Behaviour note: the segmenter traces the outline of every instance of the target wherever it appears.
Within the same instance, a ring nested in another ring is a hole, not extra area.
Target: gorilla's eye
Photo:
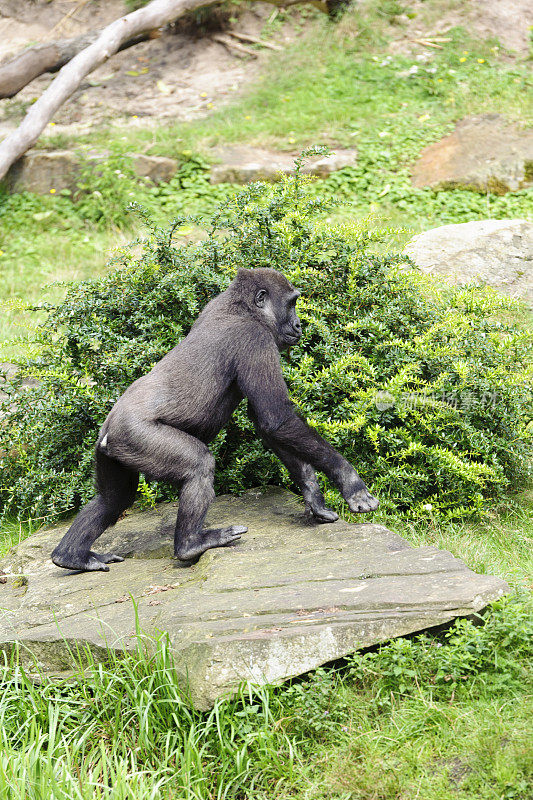
[[[257,307],[262,308],[264,305],[267,295],[267,291],[263,289],[259,289],[256,293],[255,298],[255,303]]]

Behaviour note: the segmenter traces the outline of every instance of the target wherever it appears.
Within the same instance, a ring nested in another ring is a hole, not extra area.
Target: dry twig
[[[283,48],[278,45],[263,40],[257,37],[247,34],[234,31],[227,31],[230,35],[243,41],[246,41],[257,44],[263,47],[277,51],[281,51]]]
[[[54,26],[51,30],[50,33],[54,32],[62,26],[64,22],[72,16],[85,5],[91,0],[80,0],[77,5],[70,9]]]
[[[227,48],[232,49],[239,53],[241,53],[257,58],[257,52],[238,43],[232,40],[231,37],[226,34],[213,34],[212,36],[213,40],[218,42],[226,46]]]

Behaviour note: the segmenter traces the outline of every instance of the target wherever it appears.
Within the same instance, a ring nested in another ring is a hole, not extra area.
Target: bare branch
[[[240,44],[236,41],[232,40],[230,36],[223,34],[213,34],[212,37],[214,40],[224,45],[229,49],[240,53],[257,58],[258,53],[255,51]]]
[[[30,108],[18,129],[12,132],[0,145],[0,180],[5,176],[10,166],[34,144],[52,116],[78,87],[83,79],[98,66],[115,54],[123,43],[139,35],[161,27],[187,11],[206,4],[206,0],[154,0],[150,4],[116,20],[101,31],[95,41],[79,53],[61,69],[57,77],[43,94]]]
[[[280,52],[283,48],[270,42],[261,39],[255,36],[235,31],[229,31],[230,35],[240,40],[257,44],[265,48],[275,50]]]

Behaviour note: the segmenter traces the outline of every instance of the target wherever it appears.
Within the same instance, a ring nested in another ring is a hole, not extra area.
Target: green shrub
[[[478,696],[482,687],[498,696],[523,689],[530,681],[533,652],[533,624],[531,600],[525,595],[512,595],[492,604],[482,619],[457,619],[450,628],[440,635],[426,633],[410,638],[398,638],[366,653],[355,653],[351,658],[350,674],[359,685],[371,687],[379,705],[390,706],[392,694],[409,695],[421,693],[421,686],[427,687],[436,701]]]
[[[47,318],[36,333],[35,354],[20,373],[39,378],[41,385],[27,390],[16,381],[4,406],[5,417],[0,433],[1,467],[0,500],[6,512],[33,517],[72,511],[92,494],[92,451],[98,428],[120,393],[185,335],[204,303],[227,286],[238,267],[276,267],[303,291],[298,305],[306,333],[283,364],[292,398],[303,415],[352,461],[385,507],[414,515],[442,515],[451,519],[481,513],[485,500],[524,483],[528,474],[528,457],[531,453],[531,425],[528,429],[531,336],[496,319],[495,312],[510,305],[487,289],[441,289],[409,268],[406,257],[372,255],[370,236],[359,230],[333,229],[321,221],[326,205],[298,175],[277,185],[253,184],[222,206],[207,227],[204,241],[174,246],[173,235],[186,218],[175,220],[168,231],[154,226],[143,211],[148,232],[138,259],[125,247],[115,259],[118,268],[105,277],[71,286],[61,304],[47,307]],[[290,485],[288,474],[274,456],[259,443],[242,406],[211,447],[218,462],[217,491],[234,491],[269,482]],[[170,488],[161,486],[150,497],[169,497]],[[325,483],[329,501],[339,505],[339,499]]]
[[[168,215],[176,215],[183,214],[186,210],[188,214],[214,214],[219,206],[235,193],[235,185],[222,183],[214,185],[210,183],[210,165],[200,156],[189,151],[181,151],[180,156],[180,165],[175,175],[167,182],[163,182],[149,189],[149,200],[152,205],[155,201],[156,207]]]

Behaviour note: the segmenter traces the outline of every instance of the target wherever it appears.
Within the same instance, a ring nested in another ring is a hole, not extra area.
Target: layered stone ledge
[[[341,521],[321,526],[308,519],[298,498],[283,489],[271,488],[249,492],[241,497],[222,496],[210,508],[209,525],[246,524],[250,530],[236,546],[207,552],[194,567],[182,568],[171,559],[176,504],[162,505],[153,511],[130,514],[98,541],[100,550],[119,552],[127,560],[112,565],[109,573],[70,573],[54,566],[48,556],[66,528],[38,532],[11,551],[1,565],[8,578],[0,587],[0,647],[9,652],[19,643],[22,657],[30,669],[58,672],[72,668],[75,651],[88,647],[96,659],[105,659],[107,646],[121,652],[137,647],[135,607],[141,629],[149,636],[168,635],[183,686],[198,708],[209,708],[216,698],[234,692],[241,681],[277,683],[362,648],[476,612],[509,590],[505,582],[495,576],[475,574],[451,554],[431,546],[413,547],[386,527],[370,523],[354,524]]]

